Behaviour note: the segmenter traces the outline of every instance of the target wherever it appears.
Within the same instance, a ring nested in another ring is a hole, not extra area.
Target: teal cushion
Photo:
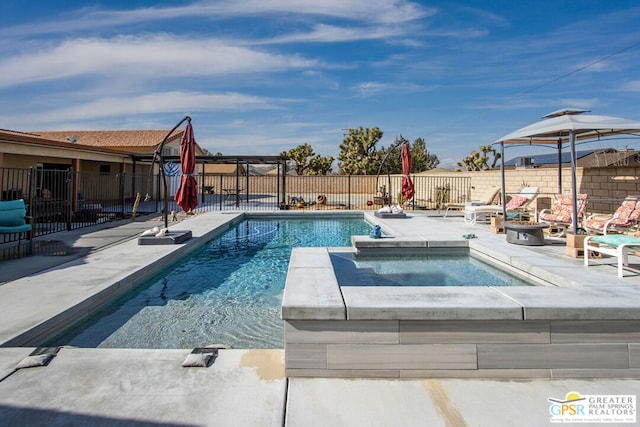
[[[17,200],[0,202],[0,227],[9,227],[20,226],[25,224],[26,209],[24,200],[21,199]]]
[[[638,237],[620,234],[612,234],[610,235],[595,236],[590,239],[591,243],[592,242],[616,247],[622,244],[636,244],[640,246],[640,238]]]
[[[30,224],[23,224],[25,225],[13,226],[9,227],[0,225],[0,233],[6,234],[11,233],[19,233],[31,231],[32,227]]]
[[[25,219],[26,213],[26,207],[23,199],[0,202],[0,233],[8,233],[25,232],[31,230],[31,225],[27,224]]]
[[[11,210],[6,210],[0,211],[0,226],[9,227],[20,226],[25,224],[25,216],[26,212],[25,209],[15,209]]]
[[[17,209],[25,209],[25,203],[23,199],[17,199],[19,200],[8,201],[4,201],[0,202],[0,214],[2,214],[4,210],[5,211],[9,211]]]

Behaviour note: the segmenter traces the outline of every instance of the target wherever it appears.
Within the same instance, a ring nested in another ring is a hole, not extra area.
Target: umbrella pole
[[[501,142],[501,199],[502,205],[503,221],[507,223],[506,202],[506,182],[505,175],[504,158],[505,160],[504,153],[504,142]]]
[[[562,141],[560,138],[557,144],[557,151],[558,173],[558,189],[557,193],[560,194],[562,193]]]
[[[575,138],[575,132],[572,130],[570,130],[570,139],[571,157],[572,187],[572,191],[573,195],[572,200],[573,213],[572,222],[573,233],[577,235],[577,231],[578,227],[577,224],[578,220],[577,216],[578,212],[577,205],[577,196],[576,161]]]
[[[398,147],[402,142],[396,140],[394,145],[390,146],[389,150],[388,150],[380,164],[376,177],[376,192],[379,191],[377,187],[380,175],[382,171],[382,168],[386,163],[388,157],[394,149]],[[388,185],[389,185],[388,192],[389,206],[391,206],[391,182],[389,170],[387,165]],[[383,199],[382,201],[384,206],[385,196],[386,195],[382,194]]]
[[[157,156],[159,160],[159,166],[160,173],[162,177],[164,190],[163,197],[164,195],[163,214],[164,224],[164,228],[168,228],[168,188],[166,176],[164,169],[164,158],[162,153],[165,144],[170,136],[180,125],[186,121],[191,122],[191,116],[186,116],[180,121],[170,130],[156,149],[152,161],[152,166],[155,162]],[[150,173],[153,171],[151,169]]]

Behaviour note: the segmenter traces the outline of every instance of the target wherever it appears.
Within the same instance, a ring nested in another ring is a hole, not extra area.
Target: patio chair
[[[464,210],[468,204],[475,205],[493,205],[498,197],[500,192],[501,188],[497,186],[488,186],[485,190],[481,192],[477,200],[472,200],[468,202],[449,202],[444,204],[445,210],[444,218],[446,217],[450,210]]]
[[[627,196],[622,203],[613,214],[594,214],[586,218],[583,222],[582,226],[588,232],[594,234],[602,234],[606,235],[612,232],[617,233],[625,232],[633,230],[638,230],[640,215],[640,200],[638,196]]]
[[[573,206],[572,195],[568,194],[555,194],[551,209],[544,209],[539,212],[537,221],[549,224],[549,225],[558,230],[554,232],[552,230],[549,234],[554,237],[563,237],[566,233],[566,229],[572,224],[573,216]],[[579,222],[583,216],[587,203],[587,194],[577,194],[577,209],[578,207],[577,218]]]
[[[505,207],[508,218],[513,219],[519,219],[523,213],[528,211],[529,206],[538,194],[538,187],[523,187],[518,194],[513,196],[507,203]],[[479,205],[471,206],[467,205],[465,208],[465,222],[475,224],[483,219],[503,213],[503,205]]]
[[[584,265],[588,267],[590,256],[594,253],[599,253],[617,257],[617,276],[623,278],[623,267],[628,265],[628,255],[636,252],[640,247],[640,237],[618,234],[613,235],[598,235],[585,237],[584,244]]]

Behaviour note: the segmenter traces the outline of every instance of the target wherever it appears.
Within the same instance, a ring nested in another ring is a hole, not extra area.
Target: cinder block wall
[[[620,167],[614,168],[609,167],[605,168],[576,168],[577,190],[579,194],[587,194],[589,198],[589,204],[587,209],[589,213],[612,213],[627,195],[640,195],[640,168],[628,167]],[[539,194],[534,205],[540,209],[548,207],[552,196],[558,192],[558,168],[523,168],[506,170],[505,181],[507,195],[514,194],[518,192],[522,186],[538,186]],[[450,172],[455,176],[469,176],[471,180],[471,198],[477,197],[489,186],[501,186],[501,174],[499,169],[490,171],[470,172]],[[571,193],[572,168],[566,167],[561,172],[562,193]]]

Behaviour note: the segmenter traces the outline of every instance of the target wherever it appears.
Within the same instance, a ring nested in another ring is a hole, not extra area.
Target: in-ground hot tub
[[[458,248],[458,250],[431,250],[427,253],[392,255],[362,256],[354,257],[351,251],[347,252],[331,251],[330,257],[339,287],[352,286],[400,286],[404,287],[417,286],[493,286],[497,287],[508,286],[530,286],[534,283],[498,268],[478,258],[469,255],[469,248]]]
[[[292,254],[282,303],[282,316],[285,322],[285,363],[287,377],[415,377],[484,377],[499,378],[564,377],[601,377],[640,378],[640,304],[629,297],[629,291],[611,285],[583,287],[571,279],[565,264],[557,271],[550,261],[542,260],[543,269],[526,261],[532,254],[524,247],[511,246],[527,252],[500,255],[495,249],[486,247],[483,253],[510,268],[538,277],[539,283],[551,286],[406,286],[340,286],[330,256],[333,250],[328,248],[296,248]],[[481,252],[481,243],[466,241],[437,242],[363,239],[354,238],[354,244],[359,251],[408,251],[470,247],[469,251]]]

